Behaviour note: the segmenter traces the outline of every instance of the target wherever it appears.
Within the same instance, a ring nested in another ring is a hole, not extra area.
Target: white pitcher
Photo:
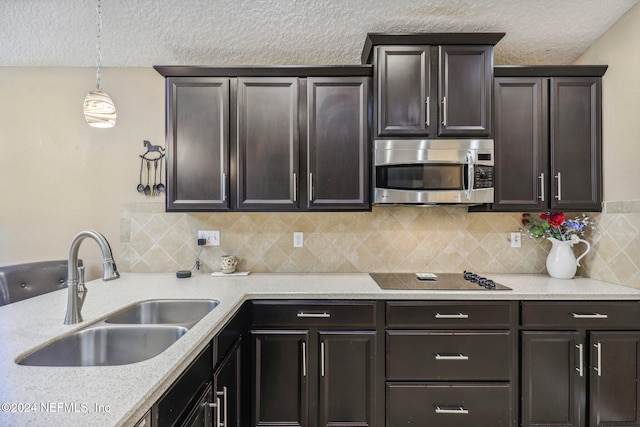
[[[580,260],[590,251],[591,247],[587,241],[582,239],[575,239],[563,241],[551,237],[547,238],[552,242],[552,247],[547,257],[546,264],[547,270],[549,275],[554,278],[565,279],[570,279],[574,277],[578,266],[580,266]],[[572,245],[581,242],[587,245],[587,250],[576,259],[572,249]]]

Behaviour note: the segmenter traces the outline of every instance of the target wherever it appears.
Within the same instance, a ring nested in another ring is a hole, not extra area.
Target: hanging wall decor
[[[166,188],[162,181],[163,181],[163,163],[166,169],[165,158],[165,148],[157,145],[153,145],[145,139],[143,144],[146,148],[146,152],[138,157],[141,157],[140,166],[140,176],[139,183],[137,187],[138,192],[143,193],[147,196],[156,196],[164,194]],[[153,165],[153,182],[151,179],[151,169]],[[146,181],[142,180],[144,175],[146,175]]]

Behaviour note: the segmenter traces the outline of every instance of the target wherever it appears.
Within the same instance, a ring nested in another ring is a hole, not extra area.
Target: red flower
[[[547,221],[550,225],[554,227],[558,227],[562,225],[565,220],[565,216],[564,213],[559,212],[557,213],[548,213],[542,214],[541,213],[540,218]]]

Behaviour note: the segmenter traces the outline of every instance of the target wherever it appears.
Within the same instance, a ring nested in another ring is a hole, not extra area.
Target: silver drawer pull
[[[436,353],[435,355],[435,359],[438,360],[457,360],[464,361],[469,359],[469,357],[461,353],[455,354],[444,354]]]
[[[438,414],[468,414],[469,412],[468,410],[461,406],[456,408],[448,408],[444,407],[444,408],[437,405],[436,404],[435,412]]]
[[[326,312],[318,313],[317,313],[298,312],[297,315],[298,318],[330,318],[331,314]]]
[[[607,319],[609,315],[605,314],[595,313],[584,314],[572,312],[571,315],[572,313],[573,318],[578,319]]]
[[[436,319],[466,319],[470,317],[468,316],[470,315],[459,312],[461,313],[447,314],[436,313],[435,316]]]

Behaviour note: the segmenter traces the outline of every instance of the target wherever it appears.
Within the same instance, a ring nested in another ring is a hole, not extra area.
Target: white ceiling
[[[640,0],[102,0],[103,23],[102,44],[103,66],[132,67],[158,65],[350,64],[358,64],[366,32],[505,32],[506,36],[495,48],[495,64],[566,64],[572,62]],[[94,66],[96,62],[97,17],[94,0],[0,0],[0,66]]]

